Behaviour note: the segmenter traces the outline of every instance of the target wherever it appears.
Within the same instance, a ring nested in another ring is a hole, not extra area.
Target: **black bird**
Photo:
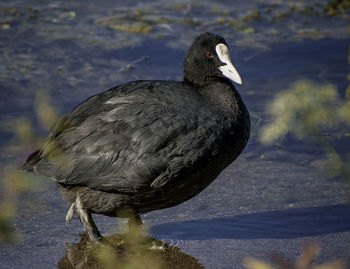
[[[136,223],[142,223],[140,214],[177,205],[195,196],[211,183],[223,169],[235,160],[247,144],[250,132],[250,120],[248,112],[240,96],[230,80],[242,84],[241,78],[229,58],[228,46],[223,37],[210,33],[205,33],[198,36],[185,54],[183,77],[183,81],[145,80],[128,82],[91,97],[76,107],[56,122],[41,148],[30,155],[22,168],[36,173],[56,181],[62,195],[71,205],[66,217],[66,224],[77,214],[92,240],[96,241],[102,238],[92,218],[91,213],[120,217],[128,217]]]

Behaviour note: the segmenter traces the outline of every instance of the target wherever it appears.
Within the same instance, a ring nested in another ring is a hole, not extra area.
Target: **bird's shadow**
[[[350,205],[340,204],[338,205],[313,207],[290,209],[275,211],[262,212],[236,216],[194,220],[159,224],[151,227],[151,235],[157,238],[167,239],[190,240],[225,239],[291,239],[310,236],[315,236],[333,233],[337,233],[350,231]]]

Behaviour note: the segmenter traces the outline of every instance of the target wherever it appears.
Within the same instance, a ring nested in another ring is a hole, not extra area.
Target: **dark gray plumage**
[[[62,195],[72,204],[66,218],[67,224],[76,211],[92,240],[99,240],[101,236],[91,217],[91,213],[95,213],[123,217],[131,213],[136,217],[136,221],[140,222],[140,214],[154,210],[177,205],[196,195],[215,179],[220,172],[238,157],[248,141],[250,130],[249,114],[238,93],[225,74],[232,78],[223,68],[231,68],[230,63],[225,63],[226,59],[220,51],[221,46],[226,49],[227,44],[223,38],[214,34],[206,33],[197,37],[185,55],[183,82],[171,81],[135,81],[120,85],[88,99],[61,118],[53,127],[41,149],[31,154],[23,168],[52,179],[57,182]]]

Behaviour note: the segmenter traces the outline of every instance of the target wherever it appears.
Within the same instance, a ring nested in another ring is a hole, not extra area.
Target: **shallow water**
[[[242,268],[242,260],[246,255],[266,260],[270,251],[279,250],[291,258],[299,256],[301,243],[309,240],[320,242],[323,249],[317,261],[322,262],[343,257],[350,262],[350,224],[347,187],[341,178],[329,175],[326,170],[328,163],[322,151],[310,140],[300,142],[294,136],[288,136],[282,141],[271,146],[262,145],[257,138],[259,131],[270,119],[265,108],[276,94],[298,79],[306,78],[320,82],[330,82],[337,86],[340,96],[345,96],[349,67],[347,56],[350,37],[348,33],[348,15],[331,17],[320,14],[325,1],[246,1],[233,5],[228,0],[217,3],[192,1],[170,2],[150,2],[141,5],[134,1],[105,1],[97,5],[92,1],[77,1],[70,3],[19,0],[0,4],[0,93],[1,161],[6,165],[10,163],[21,164],[34,146],[19,144],[10,128],[11,122],[20,117],[30,118],[36,133],[42,135],[47,133],[38,120],[35,105],[38,95],[47,94],[60,115],[91,95],[123,82],[138,79],[181,79],[184,50],[196,35],[207,30],[223,35],[230,45],[232,60],[243,78],[243,86],[237,86],[252,116],[252,137],[243,154],[230,166],[200,195],[176,207],[149,213],[142,216],[153,237],[178,247],[184,252],[195,257],[207,268]],[[54,183],[43,178],[33,179],[38,185],[36,189],[20,196],[15,227],[23,237],[18,245],[0,245],[0,268],[55,268],[66,253],[65,242],[80,242],[80,233],[84,231],[76,218],[68,229],[63,225],[67,205],[60,197]],[[350,147],[349,129],[344,128],[326,133],[335,148],[343,156],[348,156]],[[96,215],[96,221],[104,235],[120,231],[123,221]],[[315,2],[313,12],[306,13]],[[260,11],[259,16],[253,14],[256,10]]]

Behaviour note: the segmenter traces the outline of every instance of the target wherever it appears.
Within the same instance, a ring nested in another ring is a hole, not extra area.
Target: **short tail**
[[[40,159],[39,155],[40,151],[41,150],[38,150],[30,154],[26,161],[27,162],[18,169],[26,171],[34,172],[33,168],[35,164],[37,164]]]

